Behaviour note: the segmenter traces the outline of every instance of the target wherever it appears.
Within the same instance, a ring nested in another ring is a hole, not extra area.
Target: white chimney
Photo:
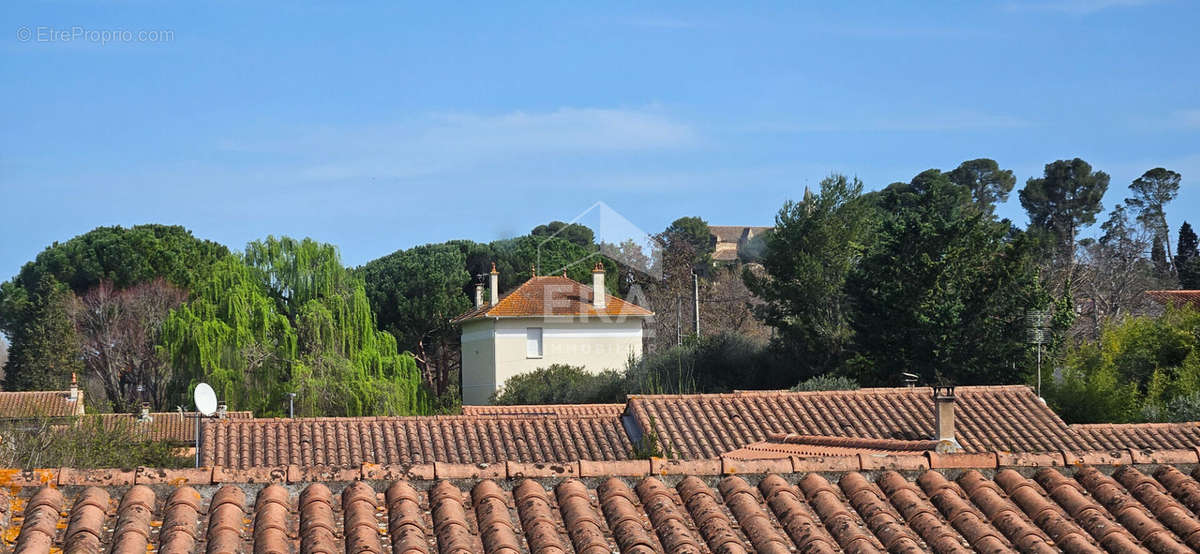
[[[939,442],[935,450],[942,453],[952,453],[961,451],[961,446],[955,435],[955,399],[954,386],[934,386],[935,439]]]
[[[498,303],[499,297],[499,273],[496,268],[494,261],[491,266],[490,277],[490,303],[493,307]]]
[[[481,307],[483,303],[483,288],[484,288],[482,283],[477,283],[475,289],[475,304],[474,304],[476,308]]]
[[[228,409],[226,403],[223,402],[218,404],[217,412],[216,414],[219,419],[225,419],[227,414]]]
[[[605,308],[607,296],[605,289],[605,271],[603,265],[598,261],[592,273],[593,281],[593,304],[595,308],[600,309]]]
[[[72,372],[69,394],[69,399],[73,402],[78,400],[79,396],[79,389],[76,374]]]
[[[140,411],[139,420],[142,421],[148,421],[151,419],[150,414],[150,406],[149,402],[142,402]]]

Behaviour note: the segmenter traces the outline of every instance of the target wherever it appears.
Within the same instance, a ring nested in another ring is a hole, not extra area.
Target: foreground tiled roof
[[[192,444],[195,442],[195,412],[151,412],[148,419],[141,418],[139,414],[122,413],[118,414],[100,414],[93,417],[100,417],[106,425],[113,426],[119,424],[127,425],[136,432],[144,435],[147,440]],[[226,418],[239,419],[248,419],[253,417],[252,412],[247,411],[226,412]]]
[[[1190,448],[1200,445],[1200,421],[1180,423],[1099,424],[1081,424],[1071,426],[1089,448],[1098,449],[1135,448],[1140,449],[1169,449]]]
[[[939,445],[937,440],[909,440],[839,437],[773,433],[769,433],[766,440],[749,444],[744,447],[726,453],[722,456],[737,459],[758,459],[800,457],[851,456],[861,453],[878,454],[902,454],[932,451]]]
[[[879,388],[848,391],[801,392],[768,391],[694,395],[634,395],[629,398],[625,416],[636,428],[635,438],[653,426],[671,455],[687,459],[710,458],[765,439],[771,432],[862,438],[925,440],[933,437],[934,426],[932,390],[928,388]],[[1039,452],[1089,449],[1072,430],[1026,386],[956,387],[956,437],[967,452],[988,451]]]
[[[530,279],[503,296],[495,305],[485,304],[459,316],[453,321],[463,321],[471,319],[489,317],[596,316],[633,316],[640,317],[654,315],[649,310],[611,295],[607,295],[606,306],[597,310],[592,303],[593,293],[590,287],[564,276],[538,276]]]
[[[523,467],[528,473],[486,471],[484,475],[393,473],[364,466],[361,473],[324,475],[289,471],[254,480],[212,469],[127,472],[50,471],[19,474],[0,493],[0,535],[13,552],[212,553],[461,553],[756,552],[857,553],[890,552],[1185,553],[1200,548],[1200,484],[1190,472],[1196,460],[1194,452],[1180,465],[1005,467],[936,468],[900,463],[898,468],[838,466],[799,469],[786,459],[739,467],[628,461],[575,469],[582,473],[552,473],[545,468]],[[980,457],[968,455],[944,459],[964,463]]]
[[[1155,290],[1153,291],[1146,291],[1147,296],[1156,301],[1162,304],[1181,306],[1187,305],[1200,308],[1200,290]]]
[[[56,417],[79,415],[83,413],[82,403],[78,400],[72,400],[70,391],[20,391],[18,392],[0,392],[0,419],[9,418]]]
[[[617,417],[607,416],[465,416],[331,418],[223,420],[206,424],[201,447],[205,464],[237,468],[282,466],[290,464],[356,467],[362,463],[405,464],[443,462],[476,464],[506,461],[537,462],[580,460],[622,460],[630,457],[631,445]]]

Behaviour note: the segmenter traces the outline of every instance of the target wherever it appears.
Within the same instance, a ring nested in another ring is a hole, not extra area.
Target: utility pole
[[[694,304],[694,328],[697,339],[700,337],[700,318],[699,305],[698,282],[698,276],[693,270],[693,282]]]

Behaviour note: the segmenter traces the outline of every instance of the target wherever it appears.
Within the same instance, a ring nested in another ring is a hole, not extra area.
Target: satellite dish
[[[216,413],[217,405],[217,401],[215,393],[211,386],[206,383],[201,383],[196,386],[194,393],[194,401],[198,412],[205,416],[211,416]]]

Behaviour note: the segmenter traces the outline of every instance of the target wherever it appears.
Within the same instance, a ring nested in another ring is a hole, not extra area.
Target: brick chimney
[[[934,396],[935,438],[939,443],[935,450],[942,453],[952,453],[961,451],[962,447],[956,438],[955,423],[955,400],[954,386],[934,386]]]
[[[592,273],[593,281],[593,304],[596,309],[605,309],[607,296],[605,289],[605,270],[601,262],[597,261]]]
[[[483,291],[484,287],[482,283],[477,283],[475,289],[475,307],[477,308],[482,306],[483,302]]]
[[[490,287],[490,303],[493,307],[498,303],[499,297],[499,273],[496,268],[494,261],[491,266],[489,285]]]

